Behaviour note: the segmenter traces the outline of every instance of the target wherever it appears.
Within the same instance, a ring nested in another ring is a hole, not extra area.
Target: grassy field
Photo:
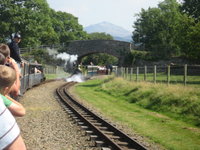
[[[70,75],[65,72],[61,72],[63,73],[51,74],[45,74],[45,76],[47,80],[52,79],[54,79],[65,78],[69,76]]]
[[[168,86],[165,84],[157,84],[138,82],[129,82],[121,78],[108,78],[104,79],[100,79],[90,80],[86,82],[76,85],[74,90],[76,94],[84,100],[88,102],[95,107],[105,115],[108,116],[117,122],[119,122],[127,126],[132,130],[137,133],[148,138],[149,140],[157,143],[161,145],[167,149],[178,150],[196,150],[200,149],[200,92],[199,88],[180,86],[182,85],[174,85]]]

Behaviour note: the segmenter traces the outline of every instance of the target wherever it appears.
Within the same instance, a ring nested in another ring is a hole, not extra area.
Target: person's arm
[[[13,102],[7,107],[14,116],[21,117],[25,115],[26,111],[22,104],[21,104],[15,100],[10,97],[6,95],[5,97],[9,100]]]

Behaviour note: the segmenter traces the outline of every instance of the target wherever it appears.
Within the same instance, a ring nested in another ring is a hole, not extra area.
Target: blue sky
[[[48,3],[51,8],[57,11],[62,11],[73,14],[74,16],[78,17],[79,21],[79,24],[83,25],[84,27],[90,25],[99,23],[105,21],[122,27],[127,30],[132,31],[134,31],[132,27],[133,23],[136,19],[135,14],[140,12],[142,8],[147,9],[150,7],[157,7],[157,4],[164,0],[47,0]]]

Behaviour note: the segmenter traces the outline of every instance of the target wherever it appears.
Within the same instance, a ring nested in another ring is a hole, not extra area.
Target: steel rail
[[[118,150],[131,149],[142,150],[146,150],[147,148],[128,136],[123,132],[119,130],[115,127],[103,119],[99,117],[91,111],[86,108],[86,107],[82,105],[73,98],[72,97],[68,92],[68,88],[76,83],[71,82],[62,86],[56,90],[57,93],[61,100],[68,105],[67,107],[78,117],[81,122],[84,122],[85,125],[95,133],[98,137],[100,139],[104,142],[106,146],[110,147],[111,149]],[[108,132],[112,134],[112,136],[111,136],[105,133],[108,133]],[[101,128],[105,129],[106,127],[106,131],[101,129]],[[81,110],[81,111],[79,110],[80,108]]]

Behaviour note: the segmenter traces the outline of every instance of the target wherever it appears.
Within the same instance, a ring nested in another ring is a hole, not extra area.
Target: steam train
[[[20,82],[21,80],[20,93],[22,94],[26,92],[26,91],[34,86],[39,84],[45,80],[45,77],[43,71],[43,66],[41,64],[31,63],[25,61],[24,66],[21,70],[21,77]]]

